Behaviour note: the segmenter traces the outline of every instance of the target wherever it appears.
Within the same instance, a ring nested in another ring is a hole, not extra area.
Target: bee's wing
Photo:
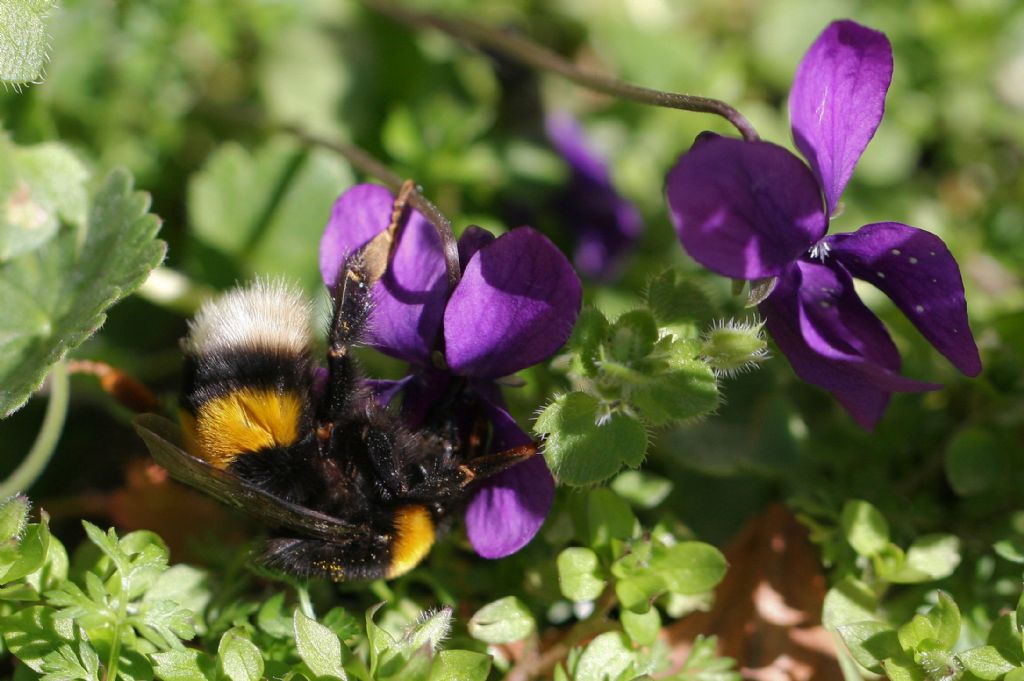
[[[356,527],[346,521],[284,500],[223,470],[216,468],[184,451],[177,443],[181,440],[180,429],[168,419],[152,414],[141,414],[134,419],[134,427],[145,442],[155,460],[175,478],[273,527],[291,530],[301,535],[334,543],[344,541],[357,531]]]

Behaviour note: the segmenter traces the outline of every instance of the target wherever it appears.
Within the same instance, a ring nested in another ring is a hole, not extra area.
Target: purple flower
[[[542,234],[528,227],[519,227],[498,238],[477,227],[468,228],[458,243],[463,273],[461,280],[449,296],[442,246],[433,226],[419,212],[411,211],[401,230],[390,267],[372,291],[375,304],[367,342],[386,354],[408,361],[416,370],[402,381],[374,381],[381,402],[388,403],[401,392],[403,417],[414,429],[433,422],[433,414],[480,412],[493,426],[492,451],[500,451],[532,441],[507,412],[496,380],[549,358],[569,337],[581,304],[581,285],[568,260]],[[536,456],[484,482],[469,503],[466,513],[467,532],[475,550],[484,557],[497,558],[514,553],[531,540],[542,524],[553,499],[554,481],[542,457]],[[320,263],[324,282],[332,286],[345,255],[360,247],[389,225],[394,196],[384,187],[366,184],[353,187],[338,198],[321,242]],[[463,437],[469,437],[474,419],[467,417],[458,426]]]
[[[606,162],[591,149],[581,126],[571,115],[562,112],[548,115],[545,128],[554,148],[568,163],[571,173],[568,185],[557,197],[556,206],[577,236],[574,258],[575,265],[585,275],[599,279],[612,279],[621,267],[622,261],[639,239],[643,230],[642,218],[634,205],[619,195],[613,186]]]
[[[793,138],[810,167],[784,148],[765,142],[748,142],[704,133],[667,176],[666,192],[672,218],[683,246],[696,261],[723,275],[744,280],[778,276],[777,288],[760,306],[768,330],[801,379],[829,390],[863,427],[872,428],[880,418],[892,393],[932,390],[941,386],[901,377],[899,353],[880,320],[863,304],[853,287],[852,276],[869,282],[888,295],[931,344],[970,377],[981,371],[980,357],[969,326],[963,286],[958,265],[941,239],[928,232],[897,222],[870,223],[855,232],[826,236],[829,220],[861,154],[880,123],[893,68],[891,47],[885,35],[848,20],[831,23],[808,51],[798,68],[789,101]]]

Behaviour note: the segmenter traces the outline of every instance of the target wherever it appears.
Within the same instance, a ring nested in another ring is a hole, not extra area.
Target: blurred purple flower
[[[573,262],[583,274],[598,279],[611,279],[618,273],[623,259],[627,256],[641,236],[643,229],[642,218],[634,205],[619,195],[613,186],[607,164],[590,146],[583,130],[577,120],[567,113],[560,112],[548,115],[545,125],[548,136],[554,148],[568,163],[571,173],[568,185],[557,196],[555,206],[562,214],[566,223],[577,235]]]
[[[848,20],[831,23],[810,48],[798,68],[789,101],[793,138],[810,167],[784,148],[765,142],[750,142],[704,133],[668,173],[666,191],[672,218],[683,246],[696,261],[725,276],[742,279],[778,277],[777,288],[760,306],[768,330],[800,378],[830,391],[862,427],[871,429],[881,417],[891,393],[933,390],[942,386],[901,377],[899,353],[881,321],[863,304],[853,287],[852,276],[871,283],[889,296],[925,338],[963,373],[972,377],[981,371],[980,358],[968,322],[963,285],[958,265],[941,239],[931,233],[897,222],[870,223],[855,232],[826,236],[830,217],[856,164],[881,121],[893,69],[891,45],[885,35]]]
[[[458,242],[463,277],[449,296],[441,241],[431,224],[419,213],[412,210],[401,231],[390,267],[373,289],[374,307],[367,342],[382,352],[409,362],[417,369],[402,381],[374,381],[381,402],[388,403],[401,392],[403,417],[414,429],[431,422],[431,411],[449,412],[453,400],[461,403],[460,411],[479,409],[493,425],[493,452],[531,442],[507,411],[496,380],[542,361],[554,354],[569,337],[581,304],[581,283],[564,255],[543,235],[529,227],[519,227],[497,238],[479,227],[469,227]],[[467,532],[475,550],[484,557],[497,558],[516,552],[530,541],[543,523],[553,499],[554,481],[542,457],[536,456],[484,482],[466,509]],[[363,183],[345,192],[337,201],[321,242],[320,265],[325,283],[333,285],[346,254],[359,248],[388,226],[394,198],[386,188]]]

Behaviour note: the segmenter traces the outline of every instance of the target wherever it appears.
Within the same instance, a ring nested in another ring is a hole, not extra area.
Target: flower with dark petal
[[[862,303],[853,286],[853,277],[869,282],[888,295],[931,344],[965,374],[973,377],[981,371],[980,357],[969,326],[963,285],[958,265],[941,239],[926,231],[896,222],[871,223],[854,232],[826,236],[830,218],[857,162],[880,123],[893,70],[891,45],[885,35],[848,20],[831,23],[808,50],[797,71],[789,102],[793,140],[808,164],[780,146],[703,134],[667,175],[666,193],[671,216],[683,246],[696,261],[723,275],[739,279],[779,278],[777,287],[760,306],[768,330],[800,378],[830,391],[862,427],[871,428],[879,421],[892,393],[932,390],[942,386],[900,376],[900,355],[881,321]]]
[[[634,205],[619,194],[613,186],[607,164],[591,147],[578,121],[567,113],[559,112],[547,116],[545,124],[547,134],[555,150],[565,159],[570,169],[569,183],[557,196],[555,206],[564,217],[565,222],[575,231],[577,239],[574,254],[574,263],[583,274],[598,279],[611,279],[617,274],[625,257],[629,254],[643,232],[642,218]]]
[[[367,342],[384,353],[408,361],[415,369],[402,381],[376,381],[372,384],[383,404],[402,394],[402,415],[413,429],[437,423],[438,418],[454,413],[479,413],[493,425],[492,451],[500,451],[532,441],[508,413],[496,380],[538,363],[553,355],[567,340],[579,311],[582,293],[580,282],[565,256],[543,235],[529,227],[516,228],[497,238],[480,228],[469,227],[458,242],[463,275],[458,285],[449,294],[441,241],[431,224],[416,211],[409,211],[388,269],[372,290],[374,305]],[[480,556],[496,558],[514,553],[528,543],[540,528],[553,501],[554,481],[542,457],[535,456],[485,481],[467,505],[466,522],[469,539]],[[338,198],[321,242],[320,261],[324,282],[333,285],[345,256],[363,245],[389,225],[394,196],[384,187],[366,184],[353,187]],[[466,417],[459,428],[466,437],[474,419]]]

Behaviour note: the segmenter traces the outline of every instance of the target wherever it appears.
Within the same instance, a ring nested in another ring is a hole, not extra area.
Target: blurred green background
[[[702,272],[683,254],[669,222],[662,191],[665,172],[703,129],[732,134],[726,123],[714,117],[617,101],[471,50],[431,30],[412,31],[349,1],[163,0],[107,2],[65,0],[48,21],[52,49],[43,84],[0,93],[2,128],[19,145],[61,139],[100,177],[112,166],[127,165],[163,220],[169,266],[189,294],[164,302],[169,285],[161,278],[113,310],[103,331],[74,354],[123,367],[173,402],[181,360],[177,344],[197,297],[258,273],[287,274],[319,296],[317,243],[335,196],[362,177],[342,159],[252,120],[254,115],[363,146],[404,177],[414,178],[460,230],[475,222],[496,231],[530,220],[569,252],[574,233],[545,207],[568,171],[543,137],[543,114],[561,108],[575,113],[608,159],[617,187],[642,210],[647,232],[620,282],[586,285],[587,301],[614,315],[635,305],[650,273],[678,263],[703,279],[729,312],[742,313],[726,282]],[[721,542],[768,500],[782,497],[820,524],[824,559],[839,571],[852,564],[832,531],[844,499],[862,497],[881,507],[900,538],[941,530],[961,535],[967,562],[948,587],[976,606],[979,623],[1019,590],[1019,568],[992,553],[993,542],[1024,540],[1011,511],[1022,509],[1024,410],[1024,312],[1021,281],[1024,247],[1024,5],[1013,0],[926,0],[858,2],[833,0],[497,0],[418,3],[424,9],[461,13],[492,26],[514,28],[583,65],[642,85],[724,99],[746,115],[765,139],[791,146],[785,103],[793,72],[804,51],[829,20],[847,17],[885,32],[894,44],[895,74],[883,122],[847,188],[835,231],[885,219],[904,222],[940,234],[962,265],[971,319],[986,367],[980,379],[965,379],[924,341],[885,297],[865,286],[864,298],[886,321],[904,357],[907,375],[948,385],[941,392],[897,396],[875,434],[863,433],[824,392],[798,382],[781,356],[725,386],[727,402],[715,418],[658,435],[648,467],[676,484],[665,508],[709,541]],[[144,453],[127,420],[87,378],[75,378],[69,422],[51,467],[32,493],[45,506],[97,513],[81,499],[121,486],[123,463]],[[45,405],[35,400],[0,426],[4,468],[11,469],[31,444]],[[524,425],[560,379],[541,369],[528,371],[526,387],[506,392]],[[365,352],[368,374],[397,375],[401,366]]]

